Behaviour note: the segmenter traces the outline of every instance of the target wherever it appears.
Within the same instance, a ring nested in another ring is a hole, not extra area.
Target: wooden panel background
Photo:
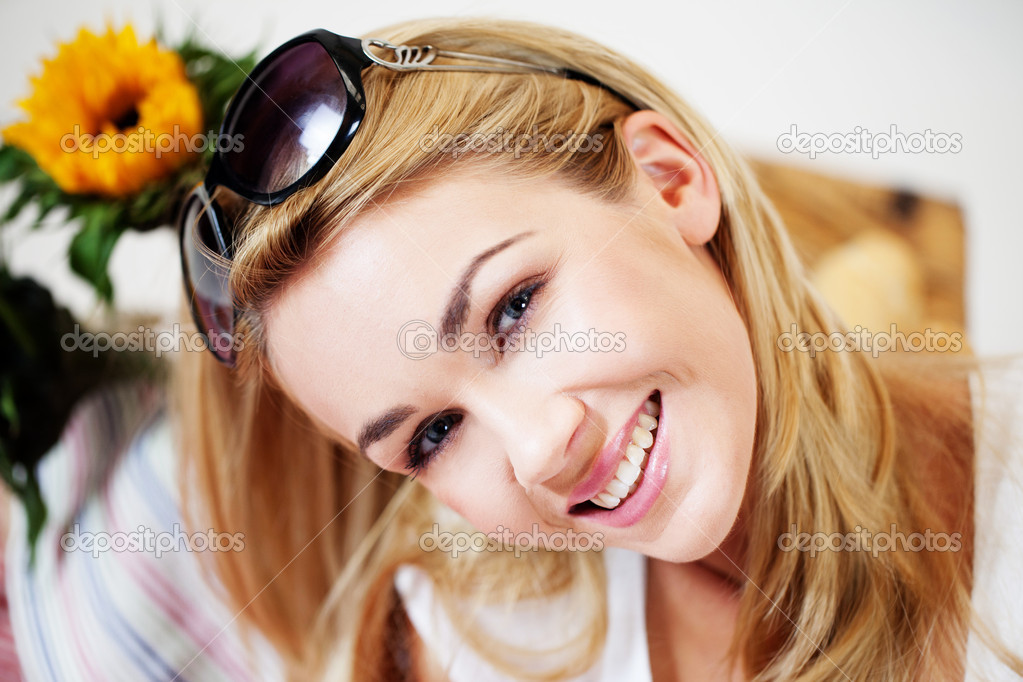
[[[814,274],[815,281],[851,327],[860,324],[869,329],[889,330],[886,321],[897,323],[902,331],[964,331],[964,230],[961,210],[953,204],[888,187],[869,185],[751,159],[752,166],[766,194],[772,199],[787,225],[799,252]]]

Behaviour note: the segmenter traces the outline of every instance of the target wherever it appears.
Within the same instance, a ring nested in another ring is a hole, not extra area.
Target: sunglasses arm
[[[362,48],[366,57],[374,63],[396,71],[432,70],[437,71],[464,71],[510,73],[544,73],[557,75],[583,81],[606,89],[637,110],[649,108],[642,102],[626,96],[591,76],[575,70],[537,64],[487,55],[482,55],[436,49],[433,45],[410,46],[406,45],[395,45],[381,39],[362,39]],[[481,62],[485,65],[439,65],[431,63],[438,56],[442,57]],[[389,50],[394,57],[393,61],[384,59],[372,51],[371,47]]]

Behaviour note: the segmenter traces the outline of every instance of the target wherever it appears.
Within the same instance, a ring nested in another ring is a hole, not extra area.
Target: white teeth
[[[645,429],[640,426],[635,426],[632,436],[632,442],[644,449],[648,448],[652,445],[654,438],[650,431]]]
[[[618,498],[623,498],[629,494],[629,486],[635,481],[629,481],[624,478],[619,479],[617,477],[609,483],[604,491]]]
[[[630,443],[626,450],[626,458],[634,465],[641,468],[643,465],[646,454],[645,450],[636,444]]]
[[[647,413],[642,412],[638,415],[637,424],[633,430],[630,444],[626,448],[624,457],[619,464],[615,476],[602,492],[589,500],[602,508],[614,509],[629,495],[636,490],[642,475],[648,452],[654,441],[653,431],[657,429],[660,405],[648,399],[643,406]]]
[[[618,469],[616,474],[616,478],[627,486],[632,485],[638,478],[641,472],[640,468],[627,460],[624,460],[619,463]]]

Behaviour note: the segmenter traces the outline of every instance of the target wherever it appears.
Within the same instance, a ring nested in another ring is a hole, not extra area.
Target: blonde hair
[[[427,490],[394,474],[369,471],[352,443],[340,441],[298,407],[274,377],[265,355],[262,319],[283,287],[329,246],[362,211],[466,163],[482,172],[522,178],[559,177],[573,188],[612,205],[628,201],[637,176],[619,126],[632,108],[602,88],[545,74],[396,73],[374,67],[363,74],[369,111],[351,146],[326,178],[272,209],[253,207],[241,219],[231,284],[243,308],[238,331],[246,341],[234,373],[205,353],[182,356],[175,380],[186,461],[185,494],[197,497],[201,526],[245,534],[248,550],[216,555],[215,572],[245,624],[261,631],[283,655],[291,678],[393,679],[408,646],[392,579],[399,564],[413,564],[427,570],[445,604],[469,593],[476,604],[513,601],[544,592],[566,592],[595,624],[568,645],[574,656],[542,674],[525,675],[509,655],[471,627],[471,614],[447,609],[464,638],[497,667],[536,679],[557,679],[583,671],[600,651],[607,623],[602,558],[595,553],[531,551],[526,562],[487,552],[452,559],[420,551],[416,541],[440,513]],[[394,43],[423,44],[577,69],[667,116],[698,149],[715,174],[723,202],[721,222],[709,248],[724,274],[749,332],[757,372],[759,407],[749,491],[749,548],[733,650],[756,679],[833,680],[836,666],[852,679],[913,680],[927,660],[942,656],[954,667],[965,657],[964,634],[971,620],[969,562],[950,552],[827,552],[810,559],[805,552],[779,552],[775,542],[789,527],[847,534],[856,527],[921,531],[943,517],[911,470],[911,453],[932,452],[967,481],[973,466],[955,455],[971,448],[969,395],[942,401],[919,400],[923,380],[949,387],[961,374],[894,367],[885,373],[858,353],[779,353],[775,340],[794,322],[804,332],[842,328],[811,286],[782,225],[747,166],[685,102],[642,67],[603,46],[567,31],[525,22],[462,18],[410,21],[370,33]],[[468,154],[460,159],[421,150],[419,140],[428,132],[531,131],[604,135],[601,153]]]

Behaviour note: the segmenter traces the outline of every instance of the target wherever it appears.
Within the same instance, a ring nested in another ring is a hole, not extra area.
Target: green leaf
[[[64,193],[56,183],[43,171],[39,168],[28,153],[20,149],[8,145],[0,147],[0,183],[13,182],[18,186],[17,193],[13,202],[0,216],[0,226],[14,219],[31,204],[37,204],[39,212],[33,223],[33,227],[39,227],[44,217],[54,208],[60,205],[71,205],[77,200],[75,196]]]
[[[186,65],[188,76],[199,92],[205,124],[208,129],[218,130],[226,107],[234,93],[257,63],[256,50],[235,58],[226,56],[217,51],[209,49],[199,43],[194,34],[187,37],[177,49]]]
[[[20,428],[20,421],[10,377],[4,376],[0,389],[0,414],[9,422],[12,433],[17,433]]]
[[[53,210],[63,203],[63,194],[59,190],[55,189],[44,190],[39,193],[36,198],[36,204],[38,208],[38,213],[33,225],[34,229],[42,226],[45,219],[49,214]]]
[[[127,203],[126,221],[130,227],[140,230],[145,230],[172,222],[174,218],[174,209],[180,197],[176,179],[149,185]]]
[[[0,319],[7,328],[10,333],[12,338],[26,355],[30,357],[35,356],[35,346],[31,337],[31,333],[27,330],[24,324],[24,319],[19,315],[17,310],[9,304],[9,302],[0,296]]]
[[[94,203],[73,211],[84,218],[84,226],[72,240],[69,251],[71,269],[85,280],[92,284],[102,300],[109,304],[113,298],[113,287],[107,271],[108,261],[115,245],[124,229],[121,219],[122,207],[115,204]]]
[[[29,566],[34,565],[37,541],[47,518],[47,508],[39,487],[37,478],[34,471],[29,471],[29,475],[22,493],[20,497],[25,507],[27,519],[27,539],[30,551]]]
[[[30,552],[29,563],[31,567],[34,563],[37,539],[45,523],[47,515],[47,509],[40,490],[35,469],[13,464],[2,442],[0,442],[0,475],[14,494],[19,498],[25,507],[27,526],[27,538]],[[19,466],[20,474],[15,474],[15,466]]]
[[[12,221],[36,198],[34,193],[31,188],[22,185],[19,192],[8,208],[0,219],[0,223],[4,223]]]
[[[9,145],[4,145],[0,147],[0,183],[9,182],[18,178],[28,171],[36,166],[31,156],[19,148]]]

